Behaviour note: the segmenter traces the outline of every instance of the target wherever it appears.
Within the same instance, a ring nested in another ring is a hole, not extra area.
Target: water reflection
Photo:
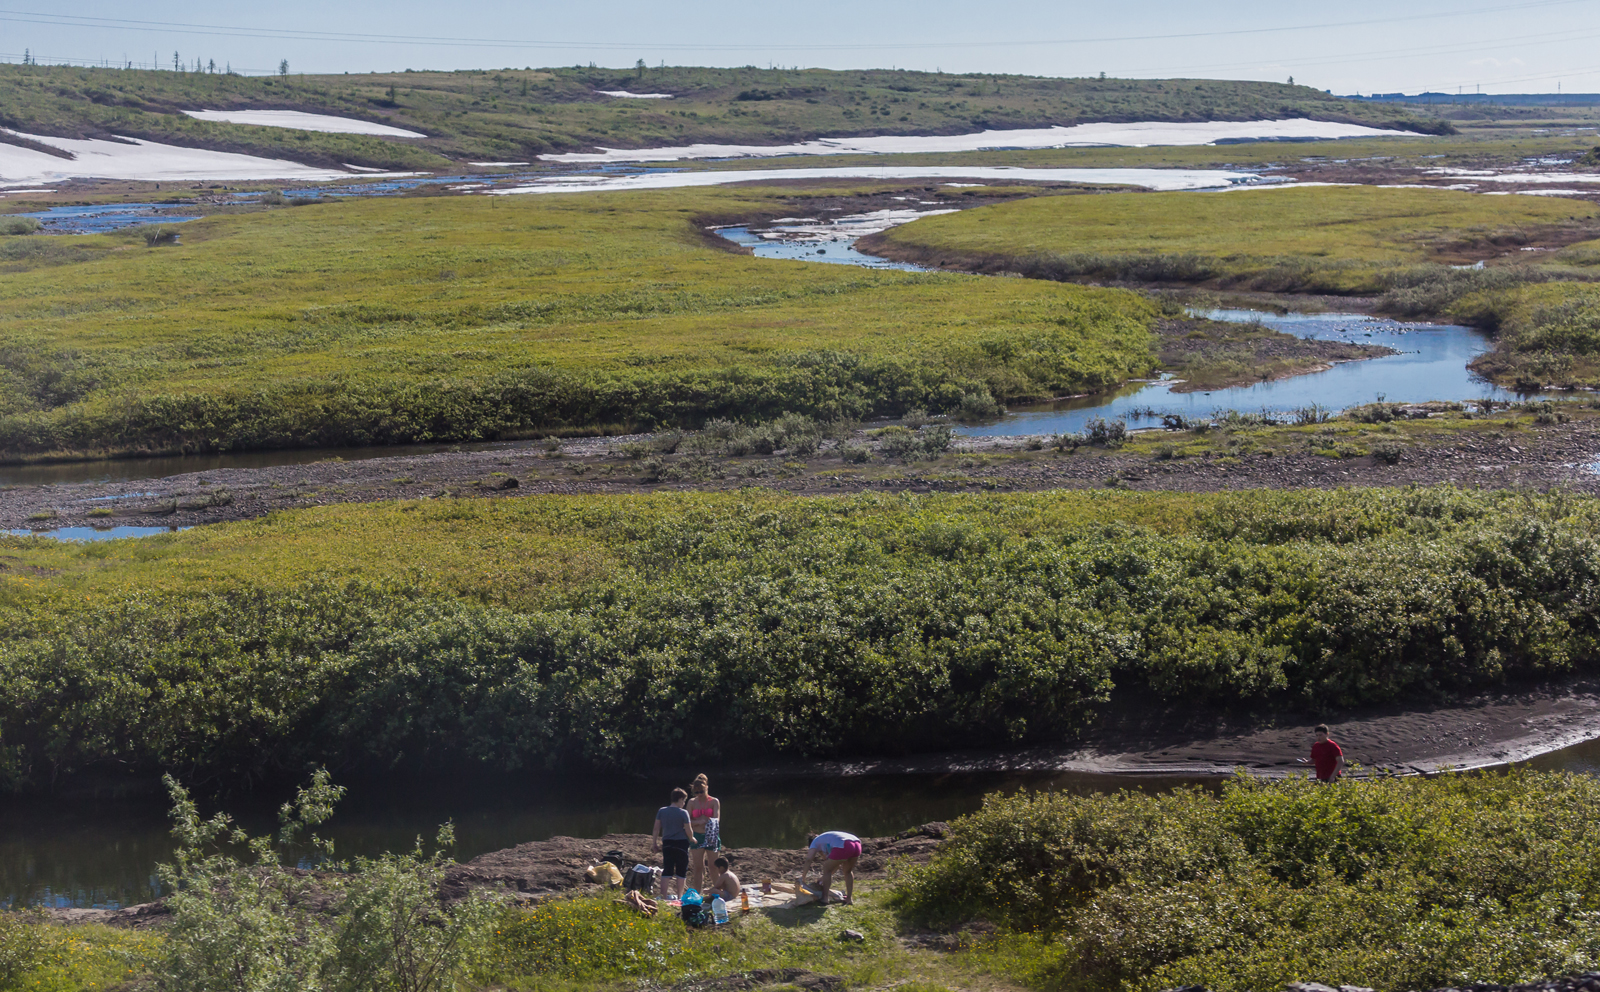
[[[627,777],[574,780],[527,779],[507,776],[472,781],[409,780],[354,784],[336,816],[317,832],[335,841],[335,855],[344,857],[410,849],[419,836],[430,841],[441,822],[454,820],[458,860],[552,836],[598,837],[611,832],[648,833],[655,813],[676,781]],[[846,778],[723,776],[711,770],[714,792],[726,804],[725,842],[732,846],[801,847],[808,831],[841,828],[866,836],[880,836],[933,820],[945,820],[977,809],[986,792],[1049,788],[1084,792],[1126,787],[1165,789],[1180,780],[1128,779],[1052,774],[883,775]],[[172,856],[164,803],[153,797],[134,800],[12,800],[0,816],[0,902],[114,908],[148,901],[160,895],[154,865]],[[226,805],[252,832],[265,833],[275,828],[275,809],[288,792],[230,800]]]
[[[336,816],[318,831],[334,840],[336,857],[347,857],[410,849],[419,836],[430,841],[442,821],[455,822],[458,860],[554,836],[599,837],[609,833],[647,833],[656,810],[677,780],[625,776],[558,779],[512,776],[395,779],[353,783]],[[985,794],[1045,789],[1083,794],[1129,788],[1158,791],[1196,783],[1216,789],[1218,780],[1146,776],[1122,777],[1050,772],[871,775],[848,777],[742,775],[709,769],[713,790],[725,805],[724,839],[732,847],[800,847],[809,831],[838,828],[866,836],[882,836],[929,821],[946,820],[978,809]],[[160,895],[154,867],[173,852],[163,800],[149,796],[135,799],[12,799],[0,813],[0,902],[114,908],[148,901]],[[275,829],[276,805],[288,797],[288,790],[268,790],[225,803],[254,834]],[[1600,774],[1600,739],[1534,759],[1531,768]],[[308,851],[297,862],[309,867]],[[202,804],[208,816],[216,804]]]
[[[1338,313],[1281,315],[1247,310],[1197,311],[1197,317],[1244,322],[1257,320],[1276,330],[1307,338],[1389,346],[1399,354],[1336,365],[1325,371],[1233,388],[1183,393],[1174,391],[1175,381],[1135,383],[1118,391],[1016,409],[998,424],[957,428],[959,434],[979,436],[1077,432],[1092,418],[1124,419],[1136,427],[1140,418],[1153,416],[1156,425],[1161,414],[1174,413],[1190,418],[1209,417],[1218,411],[1266,412],[1280,417],[1316,403],[1335,412],[1383,398],[1391,402],[1464,401],[1486,398],[1507,401],[1525,397],[1483,381],[1467,370],[1467,364],[1490,346],[1486,334],[1463,326],[1403,323],[1359,314]]]
[[[116,526],[105,528],[81,527],[68,527],[49,530],[34,531],[25,529],[14,529],[4,532],[16,536],[47,538],[65,541],[103,541],[146,537],[166,533],[176,533],[189,527],[177,527]]]

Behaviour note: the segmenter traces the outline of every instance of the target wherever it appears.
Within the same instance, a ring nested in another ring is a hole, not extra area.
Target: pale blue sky
[[[1083,3],[1018,0],[887,2],[816,0],[805,4],[721,0],[510,3],[492,0],[470,4],[394,0],[381,4],[281,0],[272,4],[182,0],[82,0],[69,6],[0,0],[0,57],[15,62],[26,48],[43,60],[172,61],[173,51],[260,73],[287,57],[294,71],[317,72],[587,64],[631,66],[637,58],[670,64],[883,67],[1063,75],[1288,79],[1341,93],[1430,89],[1505,92],[1600,92],[1600,0],[1386,0],[1352,0],[1343,4],[1249,0],[1218,5],[1166,0]]]

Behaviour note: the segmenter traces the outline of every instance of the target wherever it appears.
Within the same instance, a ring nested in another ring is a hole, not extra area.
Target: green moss
[[[1015,399],[1102,388],[1151,369],[1152,304],[1126,292],[759,260],[712,247],[700,227],[705,215],[766,214],[781,204],[775,193],[675,191],[670,193],[369,201],[332,204],[191,222],[179,246],[115,251],[112,239],[83,239],[92,260],[13,274],[0,289],[0,316],[9,334],[0,365],[0,449],[14,453],[134,448],[180,450],[472,439],[569,429],[698,422],[713,415],[766,419],[790,410],[825,418],[959,407],[969,394]]]
[[[1281,292],[1380,293],[1416,280],[1418,267],[1446,265],[1500,254],[1528,241],[1599,229],[1591,204],[1518,197],[1488,197],[1448,190],[1323,187],[1248,191],[1213,196],[1173,193],[1041,197],[924,219],[886,231],[877,240],[898,256],[986,270],[1008,270],[1046,278],[1105,277],[1145,282],[1187,282]]]

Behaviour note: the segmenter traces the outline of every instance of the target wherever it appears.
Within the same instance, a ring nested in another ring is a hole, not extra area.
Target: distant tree
[[[178,52],[174,50],[173,59],[173,71],[178,72],[182,71],[181,60]]]
[[[1288,84],[1292,86],[1293,84],[1294,86],[1294,79],[1291,75],[1288,79]]]
[[[26,65],[32,64],[31,49],[25,48],[24,59],[23,64]]]
[[[642,79],[646,66],[645,61],[641,58],[636,61],[635,69],[637,77]]]
[[[285,78],[289,73],[289,63],[287,59],[280,60],[278,71],[280,76]]]
[[[214,59],[208,61],[207,71],[211,74],[216,74],[216,67]]]
[[[1103,80],[1107,78],[1107,74],[1102,70],[1099,74],[1099,79]]]

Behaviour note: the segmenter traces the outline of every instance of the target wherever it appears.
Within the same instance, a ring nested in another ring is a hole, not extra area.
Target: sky
[[[1060,76],[1179,77],[1294,81],[1341,94],[1384,92],[1600,92],[1600,0],[1348,0],[1344,3],[1248,0],[1202,4],[1187,0],[974,0],[753,2],[749,0],[622,0],[578,2],[479,0],[471,4],[392,0],[383,3],[280,0],[269,5],[213,0],[81,0],[69,5],[0,0],[0,61],[20,61],[26,51],[39,61],[171,67],[174,55],[249,73],[273,72],[286,59],[292,72],[314,73],[574,65],[737,65],[911,69]]]

